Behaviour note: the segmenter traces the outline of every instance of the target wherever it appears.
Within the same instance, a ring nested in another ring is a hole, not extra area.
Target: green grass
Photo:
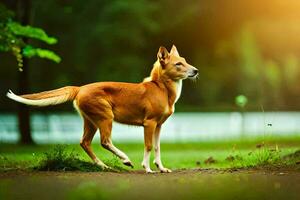
[[[158,174],[148,175],[137,173],[63,173],[36,173],[36,170],[93,172],[99,172],[103,170],[94,165],[79,145],[46,145],[24,146],[9,144],[0,144],[0,195],[0,199],[16,199],[20,197],[24,199],[129,199],[138,199],[142,198],[153,199],[235,199],[242,197],[246,199],[299,199],[299,186],[298,182],[299,174],[293,170],[300,170],[300,137],[291,137],[287,138],[262,138],[227,141],[180,143],[162,143],[162,159],[166,167],[173,169],[190,169],[195,168],[226,169],[224,170],[190,170],[164,175]],[[120,143],[115,145],[126,153],[131,159],[136,169],[143,169],[140,165],[143,157],[143,141],[139,143]],[[98,157],[102,159],[106,164],[120,171],[125,169],[132,170],[124,165],[114,156],[98,144],[93,144],[93,148]],[[251,173],[257,170],[234,170],[237,168],[263,168],[263,173]],[[269,169],[275,170],[268,173],[264,173]],[[1,173],[5,171],[12,171],[7,173]]]
[[[67,147],[66,145],[57,145],[49,151],[45,153],[34,167],[32,167],[33,170],[44,171],[80,171],[84,172],[103,171],[127,171],[121,165],[121,164],[117,158],[118,157],[114,157],[113,159],[106,161],[104,161],[110,165],[112,169],[104,169],[96,165],[91,162],[85,161],[84,160],[80,158],[79,154],[76,153],[75,150],[70,151]]]
[[[247,139],[232,141],[201,142],[185,143],[163,143],[161,146],[162,150],[162,160],[165,166],[172,169],[195,168],[240,168],[251,167],[280,166],[293,165],[299,168],[299,164],[295,164],[300,158],[291,156],[283,158],[286,155],[291,154],[300,149],[300,137],[290,137],[288,138],[265,138]],[[0,144],[0,170],[4,171],[17,169],[40,170],[69,171],[75,170],[82,171],[102,171],[98,167],[94,165],[79,145],[65,145],[63,146],[51,145],[23,146],[8,144]],[[135,166],[135,169],[142,169],[140,164],[143,157],[143,142],[139,143],[126,143],[114,144],[119,148],[125,152],[130,158]],[[108,165],[120,171],[131,168],[123,166],[121,162],[112,154],[97,144],[93,144],[93,148],[98,157],[104,161]],[[151,162],[153,170],[155,167]],[[153,152],[151,159],[153,161]]]

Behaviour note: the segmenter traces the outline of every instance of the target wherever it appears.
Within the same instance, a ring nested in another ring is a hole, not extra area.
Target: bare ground
[[[38,172],[18,171],[4,172],[0,173],[0,199],[104,199],[203,199],[300,199],[300,170],[287,169],[260,169],[226,170],[204,169],[177,170],[169,174],[154,173],[156,174],[146,174],[142,171],[134,171],[121,173],[103,172],[102,173],[96,172],[87,173],[81,172]]]

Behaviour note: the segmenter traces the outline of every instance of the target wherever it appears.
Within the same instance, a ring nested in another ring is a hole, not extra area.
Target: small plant
[[[277,145],[275,149],[265,147],[259,148],[253,151],[248,152],[247,154],[237,153],[230,154],[230,155],[226,157],[225,161],[230,163],[231,168],[270,168],[285,167],[294,166],[298,165],[298,161],[300,161],[300,151],[297,151],[294,153],[283,156],[281,154],[281,150],[280,150]]]
[[[0,155],[0,166],[1,172],[3,170],[4,171],[8,169],[7,164],[8,166],[9,161],[7,157],[5,156]]]
[[[281,158],[279,152],[279,151],[274,150],[266,148],[261,148],[258,150],[253,152],[250,156],[252,156],[254,160],[255,166],[259,166],[258,167],[262,166],[275,165],[281,162]]]
[[[79,158],[79,155],[74,152],[74,150],[71,151],[67,150],[66,146],[62,145],[56,145],[51,151],[44,153],[44,157],[40,160],[38,165],[33,168],[34,170],[45,171],[82,171],[86,172],[105,171],[115,171],[113,170],[104,170],[100,167],[90,162],[84,161]],[[121,167],[116,158],[115,158],[110,161],[106,162],[112,167],[118,171],[127,171]]]

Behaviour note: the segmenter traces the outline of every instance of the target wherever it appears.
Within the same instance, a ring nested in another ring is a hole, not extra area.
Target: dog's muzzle
[[[193,69],[192,74],[187,77],[191,77],[190,78],[197,76],[198,74],[198,69]]]

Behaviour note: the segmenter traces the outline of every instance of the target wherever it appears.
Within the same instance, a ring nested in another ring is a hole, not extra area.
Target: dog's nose
[[[194,69],[193,72],[194,74],[198,74],[198,69]]]

